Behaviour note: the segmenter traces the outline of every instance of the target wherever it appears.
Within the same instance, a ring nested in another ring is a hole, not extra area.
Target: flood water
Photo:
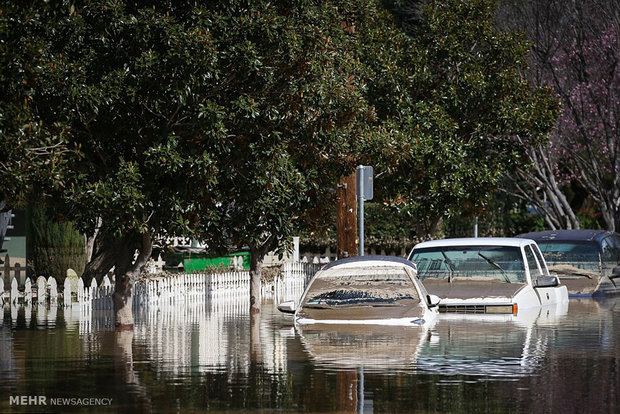
[[[27,309],[6,307],[0,334],[0,412],[183,412],[305,412],[580,413],[618,413],[620,394],[620,300],[573,300],[566,306],[523,314],[516,320],[475,316],[440,315],[433,326],[356,328],[337,325],[324,330],[313,327],[295,328],[289,315],[278,313],[272,301],[265,301],[261,315],[251,320],[245,297],[227,297],[172,305],[152,306],[137,313],[134,331],[115,332],[109,311]]]

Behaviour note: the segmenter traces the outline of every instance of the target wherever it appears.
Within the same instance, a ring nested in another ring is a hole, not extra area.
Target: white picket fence
[[[243,295],[249,295],[250,277],[248,270],[232,272],[208,274],[188,274],[182,273],[158,277],[151,277],[139,280],[133,286],[132,298],[134,308],[146,307],[154,305],[161,306],[196,303],[207,300],[226,302],[227,298],[237,298]],[[58,287],[55,279],[39,277],[33,287],[30,278],[26,280],[23,293],[19,291],[17,278],[13,278],[9,290],[5,292],[2,277],[0,282],[0,305],[7,301],[13,305],[19,303],[34,305],[48,303],[67,308],[78,305],[93,310],[112,309],[112,294],[114,288],[107,275],[99,286],[94,279],[90,287],[85,287],[81,278],[67,278],[62,288],[62,295],[58,294]],[[308,282],[321,265],[309,263],[285,263],[280,274],[271,281],[261,284],[261,297],[280,301],[285,300],[295,300],[300,296]]]
[[[179,301],[189,303],[206,298],[213,300],[224,300],[228,298],[236,298],[242,295],[249,295],[250,281],[250,275],[248,271],[229,272],[208,274],[199,273],[193,274],[180,274],[164,277],[153,277],[135,282],[132,301],[134,306],[165,305],[170,305]],[[277,300],[295,299],[294,295],[300,295],[310,279],[321,266],[317,264],[303,263],[285,263],[280,275],[272,280],[261,285],[261,297]]]
[[[314,274],[324,265],[316,263],[284,263],[282,271],[278,277],[268,284],[263,284],[262,295],[263,298],[269,298],[279,302],[298,299]]]
[[[0,278],[0,305],[5,302],[14,303],[21,301],[28,303],[51,302],[55,303],[59,299],[58,291],[58,287],[55,279],[51,277],[47,279],[41,276],[36,281],[34,287],[30,279],[26,279],[23,293],[18,290],[18,281],[16,277],[12,278],[9,288],[5,289],[3,278]]]

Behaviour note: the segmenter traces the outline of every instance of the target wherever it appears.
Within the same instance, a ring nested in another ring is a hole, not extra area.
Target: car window
[[[534,253],[532,249],[531,245],[526,245],[525,250],[526,258],[530,272],[530,276],[531,275],[533,279],[539,276],[543,274],[539,266]]]
[[[396,304],[402,301],[419,301],[419,296],[416,288],[410,277],[402,267],[357,267],[328,269],[318,275],[311,284],[301,306],[316,308],[327,308],[353,306],[372,306],[392,304]]]
[[[616,262],[613,264],[620,264],[620,236],[617,234],[612,234],[614,235],[610,236],[611,243],[616,252]]]
[[[600,271],[600,265],[598,244],[594,242],[584,241],[567,242],[551,240],[552,241],[537,241],[538,245],[549,267],[564,266],[566,265],[581,269],[588,270]]]
[[[601,244],[602,249],[603,261],[610,264],[614,265],[618,263],[620,259],[620,244],[616,237],[612,236],[604,238]]]
[[[460,278],[464,280],[482,279],[489,280],[496,279],[506,282],[524,282],[524,265],[520,249],[516,246],[445,246],[414,248],[410,259],[417,264],[418,275],[421,280],[430,279],[450,279]]]
[[[546,265],[546,262],[543,257],[541,252],[537,245],[529,245],[533,248],[532,249],[534,252],[539,264],[544,275],[549,275],[549,273],[548,269]]]

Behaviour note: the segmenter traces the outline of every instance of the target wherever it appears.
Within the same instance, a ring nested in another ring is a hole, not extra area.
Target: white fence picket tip
[[[26,280],[24,286],[24,303],[26,304],[30,304],[32,300],[32,283],[30,279],[31,278],[26,278]]]
[[[84,288],[84,283],[82,278],[78,278],[77,283],[77,301],[78,303],[82,303],[86,300]]]
[[[18,298],[19,294],[18,287],[18,282],[16,278],[13,278],[11,281],[10,300],[11,303],[13,304],[17,303]]]
[[[42,276],[39,276],[36,281],[37,295],[37,302],[39,303],[43,303],[46,301],[47,295],[47,283],[46,279]]]
[[[50,276],[47,281],[47,286],[50,303],[55,303],[57,302],[58,294],[58,290],[57,281],[53,278]]]
[[[71,283],[69,279],[70,278],[66,278],[64,282],[63,295],[63,303],[65,307],[70,307],[72,302],[72,298]]]

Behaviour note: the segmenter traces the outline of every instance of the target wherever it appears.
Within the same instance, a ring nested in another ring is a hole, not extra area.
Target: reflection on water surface
[[[317,326],[293,327],[290,315],[278,313],[272,302],[265,302],[260,317],[250,318],[245,296],[232,296],[172,305],[151,306],[137,311],[134,331],[114,332],[110,311],[76,308],[62,309],[5,307],[0,335],[0,412],[88,411],[93,412],[195,412],[239,411],[338,412],[580,412],[617,413],[620,384],[620,307],[617,300],[571,300],[567,308],[544,309],[518,318],[442,315],[429,327],[385,327]],[[46,396],[48,403],[52,398],[111,399],[111,405],[19,406],[11,396]]]

